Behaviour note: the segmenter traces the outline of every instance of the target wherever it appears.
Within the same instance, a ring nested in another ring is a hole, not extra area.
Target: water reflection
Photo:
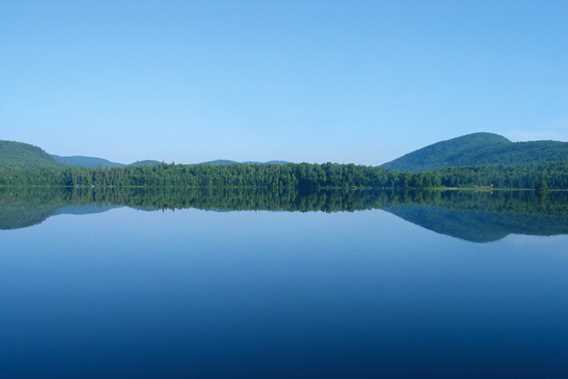
[[[102,189],[26,188],[0,188],[0,229],[7,230],[27,227],[39,224],[50,217],[63,214],[79,215],[97,213],[124,206],[147,211],[185,209],[191,208],[214,211],[251,211],[256,210],[298,212],[338,212],[380,209],[427,229],[439,233],[473,242],[488,242],[500,240],[511,234],[546,236],[568,234],[568,192],[552,192],[543,196],[530,191],[520,192],[460,192],[456,191],[408,192],[355,191],[283,192],[247,189]]]

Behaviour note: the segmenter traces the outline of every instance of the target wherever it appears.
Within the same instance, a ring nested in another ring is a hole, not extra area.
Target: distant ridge
[[[62,165],[76,167],[93,169],[102,168],[118,168],[131,166],[132,167],[149,167],[161,165],[162,162],[154,160],[145,160],[139,161],[129,164],[118,163],[101,158],[84,156],[62,156],[52,155],[56,162]]]
[[[128,166],[137,167],[152,167],[160,165],[164,163],[156,160],[141,160],[143,161],[138,161],[131,164]]]
[[[24,143],[0,140],[0,166],[23,168],[41,168],[74,167],[91,169],[106,168],[135,167],[151,167],[158,166],[165,163],[157,160],[143,160],[135,162],[131,164],[126,164],[115,162],[102,158],[78,155],[74,156],[62,156],[49,154],[40,148],[36,146]],[[220,166],[227,165],[247,164],[270,165],[278,165],[287,164],[290,162],[276,160],[265,162],[259,162],[253,161],[241,162],[230,160],[214,160],[200,163],[202,165]]]
[[[39,147],[29,144],[18,142],[0,140],[0,166],[29,169],[36,168],[75,167],[92,169],[101,168],[117,168],[131,166],[156,166],[163,163],[155,160],[147,160],[135,162],[130,165],[114,162],[103,158],[84,156],[79,155],[75,156],[62,156],[49,154]]]
[[[291,163],[286,161],[274,160],[265,162],[251,161],[240,162],[231,160],[214,160],[212,161],[208,161],[200,163],[202,165],[220,166],[227,165],[247,164],[264,165],[281,165],[287,164]]]
[[[239,162],[230,160],[225,160],[221,159],[219,160],[215,160],[198,163],[201,165],[220,166],[228,165],[232,165],[239,164]]]
[[[453,167],[500,165],[524,165],[528,164],[558,161],[568,161],[568,143],[564,142],[552,141],[512,142],[501,135],[490,133],[475,133],[436,143],[410,153],[383,165],[384,168],[398,171],[417,172]]]
[[[242,163],[249,164],[253,164],[270,165],[282,165],[289,164],[291,163],[287,161],[277,160],[270,160],[272,161],[262,162],[250,161],[244,162]]]
[[[105,159],[93,157],[83,156],[62,156],[52,155],[56,162],[63,165],[68,166],[86,168],[104,168],[123,167],[126,165],[119,163],[113,162]]]

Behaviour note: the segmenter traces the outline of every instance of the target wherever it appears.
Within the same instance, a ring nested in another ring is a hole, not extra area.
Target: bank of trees
[[[0,185],[7,186],[127,187],[251,187],[258,188],[308,190],[327,188],[349,189],[358,188],[418,188],[463,187],[522,188],[533,189],[568,189],[568,163],[552,163],[536,165],[510,166],[491,166],[464,168],[453,168],[421,173],[406,173],[390,171],[379,167],[344,164],[303,164],[270,165],[252,164],[239,164],[218,166],[206,165],[185,165],[163,164],[150,167],[129,167],[104,169],[48,168],[22,169],[11,167],[0,167]]]

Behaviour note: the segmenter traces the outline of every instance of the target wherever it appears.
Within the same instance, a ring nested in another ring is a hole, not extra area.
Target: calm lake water
[[[555,192],[542,197],[531,193],[404,193],[346,192],[305,194],[244,191],[89,191],[0,189],[0,302],[0,378],[10,378],[399,378],[568,378],[568,195]]]

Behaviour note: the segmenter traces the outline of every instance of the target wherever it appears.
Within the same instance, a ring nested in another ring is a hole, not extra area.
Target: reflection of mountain
[[[488,242],[500,240],[511,234],[541,235],[546,236],[568,234],[568,215],[563,216],[542,214],[524,214],[477,210],[460,210],[424,205],[410,204],[393,207],[386,207],[385,210],[405,220],[435,232],[474,242]]]
[[[83,215],[103,212],[116,207],[114,206],[90,205],[88,204],[64,205],[60,208],[55,204],[33,204],[20,202],[11,204],[0,203],[0,230],[18,229],[35,225],[41,223],[51,216],[60,215]]]
[[[123,206],[150,211],[164,209],[179,209],[192,208],[215,211],[237,211],[258,210],[300,212],[320,211],[325,212],[353,211],[369,209],[382,209],[410,222],[439,233],[475,242],[487,242],[499,240],[510,234],[549,235],[568,234],[568,193],[552,193],[542,198],[531,192],[503,192],[487,193],[465,192],[416,192],[328,191],[301,193],[288,191],[208,189],[82,189],[32,189],[20,190],[1,188],[0,193],[0,229],[22,228],[40,223],[49,217],[64,214],[82,215],[104,212],[110,209]]]
[[[0,204],[0,229],[6,230],[22,228],[38,224],[42,222],[53,214],[53,208],[49,206],[43,206],[39,205],[27,207],[22,204]]]
[[[74,198],[68,190],[64,189],[16,189],[2,188],[0,191],[0,230],[17,229],[35,225],[41,223],[50,217],[55,215],[72,214],[79,215],[103,212],[117,206],[109,204],[91,202],[89,198]]]

